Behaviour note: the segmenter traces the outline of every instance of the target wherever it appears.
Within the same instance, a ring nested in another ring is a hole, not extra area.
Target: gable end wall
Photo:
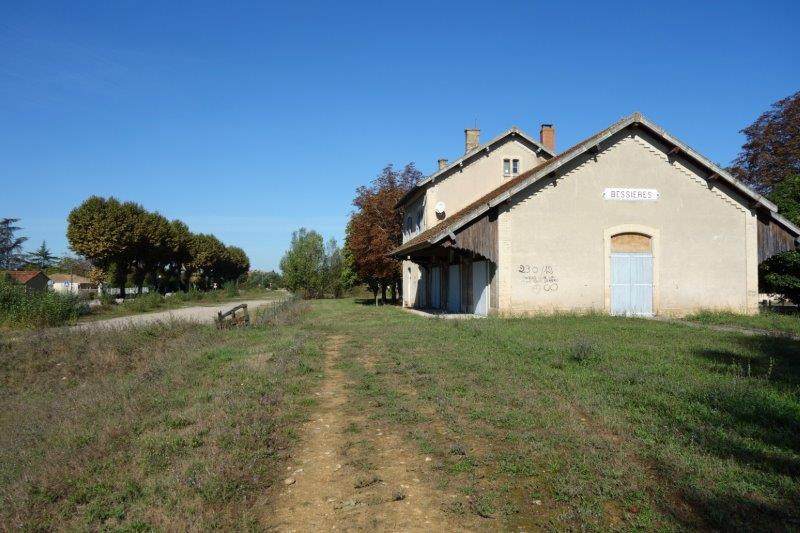
[[[755,214],[735,193],[709,186],[703,171],[684,158],[668,158],[666,146],[646,132],[625,130],[602,146],[599,154],[581,156],[551,177],[531,186],[502,206],[499,213],[499,303],[501,313],[556,311],[610,310],[610,237],[616,233],[635,231],[650,234],[654,239],[654,311],[658,314],[681,315],[703,308],[713,308],[752,313],[757,310],[757,220]],[[660,198],[654,202],[628,202],[603,200],[603,190],[607,187],[651,188],[659,190]]]

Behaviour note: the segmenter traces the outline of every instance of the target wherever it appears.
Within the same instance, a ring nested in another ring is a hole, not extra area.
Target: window
[[[506,177],[519,174],[519,159],[503,159],[503,175]]]

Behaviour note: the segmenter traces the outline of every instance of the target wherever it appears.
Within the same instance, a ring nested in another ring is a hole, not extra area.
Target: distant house
[[[67,293],[87,295],[98,291],[98,285],[85,277],[74,274],[55,273],[50,275],[52,282],[52,287],[54,291],[62,293]]]
[[[25,286],[28,292],[38,292],[47,290],[49,280],[48,276],[41,271],[7,271],[7,274],[15,281]]]

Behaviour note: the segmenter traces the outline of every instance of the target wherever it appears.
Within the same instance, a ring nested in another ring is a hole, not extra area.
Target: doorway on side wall
[[[489,292],[488,269],[488,261],[474,261],[471,268],[472,274],[473,313],[477,315],[484,316],[488,315]]]

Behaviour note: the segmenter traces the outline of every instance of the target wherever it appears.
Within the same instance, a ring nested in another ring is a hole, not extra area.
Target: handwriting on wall
[[[558,290],[558,279],[554,272],[552,265],[545,264],[541,265],[520,264],[517,269],[522,278],[523,282],[531,286],[534,292],[546,291],[544,292],[553,292]]]

